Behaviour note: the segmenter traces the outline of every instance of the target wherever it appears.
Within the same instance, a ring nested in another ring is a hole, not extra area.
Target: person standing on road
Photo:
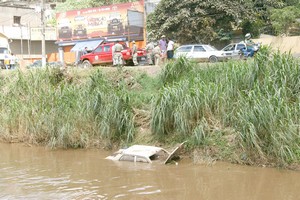
[[[12,53],[11,52],[10,61],[10,69],[15,69],[16,60],[16,56]]]
[[[153,53],[154,45],[152,41],[150,41],[146,46],[145,48],[147,53],[147,57],[148,63],[149,65],[153,65],[153,59],[154,61]]]
[[[173,58],[174,52],[174,43],[170,38],[167,45],[167,58],[168,60]]]
[[[135,66],[139,65],[138,64],[137,57],[137,46],[135,42],[136,41],[132,41],[132,55],[134,67]]]
[[[159,46],[156,42],[155,47],[153,50],[154,58],[155,62],[155,66],[159,66],[159,64],[161,56],[161,51]]]
[[[123,50],[123,46],[120,44],[118,40],[117,40],[115,44],[112,48],[113,62],[113,66],[116,66],[123,65],[123,59],[121,51]]]
[[[9,54],[5,54],[4,60],[4,64],[7,70],[10,68],[10,55]]]
[[[162,34],[161,39],[159,42],[160,49],[161,51],[161,56],[162,54],[161,58],[162,62],[164,62],[166,57],[167,46],[167,42],[166,37],[167,36],[163,35]]]
[[[254,47],[255,43],[251,40],[251,36],[252,37],[250,33],[247,33],[245,36],[245,41],[244,41],[246,45],[247,49],[247,52],[249,52],[249,56],[252,57],[253,57],[254,53]]]

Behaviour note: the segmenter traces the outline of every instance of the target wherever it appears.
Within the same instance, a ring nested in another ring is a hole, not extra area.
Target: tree
[[[300,9],[296,6],[288,6],[281,9],[273,9],[271,12],[271,17],[270,15],[271,21],[271,22],[276,32],[276,34],[284,34],[289,35],[291,27],[295,26],[299,26],[299,25],[296,20],[298,18],[300,18]]]
[[[150,14],[147,20],[148,39],[158,39],[160,35],[164,34],[177,40],[181,43],[199,42],[200,43],[208,43],[217,39],[230,39],[230,33],[239,20],[245,18],[251,18],[251,14],[252,4],[247,1],[241,5],[242,0],[217,0],[213,1],[193,0],[162,0],[159,4],[154,12]]]
[[[290,24],[289,19],[289,17],[288,17],[284,19],[280,16],[279,18],[281,22],[278,22],[278,20],[274,18],[275,14],[272,18],[272,16],[275,10],[276,14],[276,15],[280,15],[287,11],[286,7],[291,6],[299,6],[299,0],[267,0],[269,1],[263,0],[254,0],[253,3],[253,7],[256,15],[254,20],[247,21],[242,23],[243,31],[244,32],[250,32],[254,34],[252,35],[259,35],[260,33],[273,34],[280,34],[279,28],[280,24],[286,24],[284,23]],[[293,27],[293,22],[292,25]]]

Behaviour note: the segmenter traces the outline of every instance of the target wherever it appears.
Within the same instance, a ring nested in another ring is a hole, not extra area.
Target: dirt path
[[[150,76],[155,76],[161,71],[162,67],[158,66],[146,65],[144,66],[138,66],[133,67],[129,66],[130,67],[124,67],[124,69],[126,69],[130,70],[135,71],[135,70],[147,73]],[[104,71],[104,72],[108,71],[106,72],[117,70],[117,68],[115,67],[111,67],[107,66],[109,67],[95,67],[98,68]]]

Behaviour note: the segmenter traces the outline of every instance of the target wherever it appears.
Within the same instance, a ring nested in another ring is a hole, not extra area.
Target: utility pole
[[[45,67],[46,65],[46,52],[45,48],[46,50],[45,41],[45,13],[44,15],[45,11],[45,0],[41,0],[41,15],[42,31],[42,67]]]
[[[129,29],[127,31],[128,45],[130,48],[130,24],[129,19],[128,8],[127,11],[127,27],[128,25],[127,29]]]
[[[20,23],[20,31],[21,41],[20,39],[21,43],[21,58],[23,61],[23,35],[22,30],[22,26]]]

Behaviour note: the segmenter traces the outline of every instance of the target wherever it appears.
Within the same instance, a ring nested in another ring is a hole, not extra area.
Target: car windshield
[[[223,48],[223,51],[231,51],[235,49],[235,44],[229,44],[231,45],[227,45],[227,46]]]
[[[205,49],[208,51],[216,51],[218,50],[214,47],[209,45],[205,45]]]
[[[8,52],[8,49],[6,48],[0,48],[0,53],[5,54],[9,53]]]

